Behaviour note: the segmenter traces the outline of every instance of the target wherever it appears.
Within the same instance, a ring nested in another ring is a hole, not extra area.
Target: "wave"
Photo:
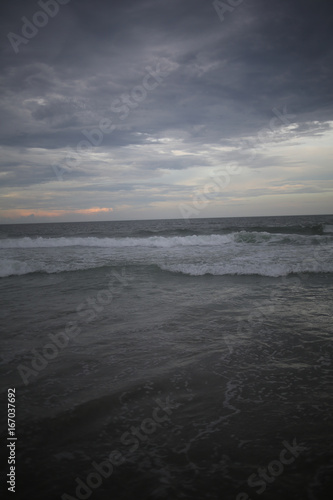
[[[232,243],[241,243],[256,244],[260,243],[303,244],[326,242],[333,239],[328,234],[323,236],[315,235],[301,235],[291,234],[289,235],[278,233],[240,231],[238,232],[221,235],[217,234],[205,235],[177,236],[153,236],[142,238],[135,238],[131,237],[117,238],[77,237],[44,238],[42,237],[32,238],[28,237],[12,239],[5,239],[0,242],[0,248],[5,249],[17,248],[21,249],[38,248],[75,247],[75,246],[88,247],[114,248],[129,247],[159,247],[163,248],[181,246],[217,246]]]
[[[232,233],[241,231],[252,232],[265,232],[271,234],[285,234],[289,235],[293,234],[298,235],[316,235],[321,236],[325,231],[326,224],[303,225],[299,224],[300,225],[275,225],[255,226],[257,225],[249,226],[242,225],[224,227],[222,230],[223,234],[228,233]]]
[[[279,233],[283,234],[308,235],[322,235],[324,230],[324,224],[307,225],[303,225],[293,225],[287,226],[289,225],[279,226],[267,226],[264,230],[270,233],[274,234]],[[253,228],[255,231],[262,230],[262,228]]]
[[[121,238],[98,238],[94,237],[78,238],[77,237],[71,238],[59,237],[61,238],[47,238],[39,237],[34,239],[29,237],[14,239],[8,239],[0,242],[0,248],[6,249],[15,248],[44,248],[67,247],[72,247],[76,246],[87,247],[115,248],[128,247],[163,247],[188,246],[213,245],[219,245],[233,241],[229,236],[216,235],[204,236],[193,236],[180,237],[178,236],[170,237],[164,237],[156,236],[144,238],[133,238],[129,237]]]
[[[35,269],[25,262],[23,262],[11,259],[2,259],[0,262],[0,277],[5,277],[13,275],[22,275],[31,273],[37,271],[37,269]]]
[[[13,259],[2,259],[0,262],[0,278],[12,276],[18,276],[37,273],[53,274],[65,272],[85,271],[91,269],[95,269],[107,267],[115,267],[106,263],[94,262],[79,262],[73,261],[68,263],[58,262],[51,264],[44,262],[37,261],[33,263],[31,262],[27,263]]]
[[[144,266],[146,271],[150,265],[159,266],[159,270],[163,270],[197,276],[207,274],[217,275],[230,274],[257,274],[265,276],[282,276],[290,273],[307,272],[332,272],[333,226],[327,224],[323,235],[272,233],[265,231],[240,231],[224,234],[130,237],[63,236],[59,237],[24,237],[0,239],[0,247],[3,258],[0,262],[0,277],[38,273],[58,273],[72,271],[80,271],[120,265],[135,265]],[[171,265],[163,267],[166,262]]]
[[[333,273],[333,264],[329,263],[324,264],[316,261],[307,261],[299,263],[290,263],[280,264],[264,263],[259,258],[257,262],[238,263],[218,264],[181,264],[163,265],[159,266],[161,270],[176,273],[192,276],[197,276],[212,275],[216,276],[231,275],[257,275],[271,277],[279,277],[286,276],[290,274],[307,273]]]
[[[263,254],[253,255],[251,259],[244,260],[241,258],[236,258],[228,262],[208,263],[193,263],[189,262],[181,263],[175,263],[157,262],[154,264],[150,262],[140,265],[137,263],[127,263],[123,265],[106,262],[78,262],[74,260],[66,263],[62,262],[55,262],[52,264],[38,261],[33,263],[28,263],[11,259],[5,259],[0,261],[0,277],[18,276],[30,274],[54,274],[72,272],[88,271],[92,269],[104,269],[109,273],[111,268],[121,272],[125,265],[127,269],[132,268],[144,267],[154,273],[158,271],[194,276],[198,276],[211,275],[215,276],[232,275],[257,275],[273,277],[285,276],[290,274],[305,273],[333,273],[333,262],[330,260],[321,260],[309,257],[299,261],[276,263],[264,258]]]
[[[331,225],[327,224],[323,226],[323,232],[326,233],[333,233],[333,225]]]
[[[173,229],[167,229],[159,230],[161,229],[151,230],[145,229],[139,230],[134,233],[135,237],[141,237],[162,236],[166,237],[177,236],[188,236],[197,235],[201,233],[196,232],[191,229],[187,228],[175,228]]]

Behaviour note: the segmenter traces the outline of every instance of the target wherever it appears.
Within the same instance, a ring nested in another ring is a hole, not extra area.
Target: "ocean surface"
[[[2,498],[45,500],[127,500],[138,499],[327,500],[333,492],[333,361],[332,357],[333,239],[333,215],[321,216],[226,218],[206,219],[1,225],[0,232],[1,353],[1,486],[5,492]],[[7,390],[15,388],[15,496],[7,491],[8,457]]]

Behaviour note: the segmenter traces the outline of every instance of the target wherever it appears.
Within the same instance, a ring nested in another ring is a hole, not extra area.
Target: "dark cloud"
[[[104,134],[99,150],[114,159],[113,168],[120,161],[135,165],[134,169],[150,171],[163,169],[182,170],[196,165],[208,168],[214,164],[214,160],[168,154],[164,154],[161,142],[159,151],[146,158],[136,158],[134,152],[126,156],[121,149],[132,146],[146,146],[165,137],[181,137],[186,148],[204,149],[207,144],[225,146],[246,144],[258,142],[257,135],[276,118],[275,109],[294,115],[291,122],[296,123],[298,136],[322,134],[329,128],[327,122],[333,119],[333,3],[325,0],[281,0],[277,1],[245,0],[221,21],[212,1],[200,0],[136,0],[112,1],[70,0],[65,5],[41,0],[47,6],[56,5],[56,15],[47,17],[46,25],[36,29],[24,43],[19,43],[13,35],[24,36],[24,18],[36,22],[37,12],[42,10],[40,2],[19,0],[15,2],[3,2],[0,8],[2,43],[0,66],[1,114],[0,143],[11,150],[8,160],[1,161],[5,185],[29,186],[46,182],[53,160],[63,164],[68,150],[76,151],[78,144],[85,139],[83,130],[97,129],[102,119],[111,120],[115,128],[112,133]],[[25,163],[16,157],[20,148],[45,150],[43,161]],[[271,154],[262,158],[259,153],[256,159],[258,169],[272,164],[280,157]],[[92,176],[88,167],[83,164],[71,175],[85,179]],[[241,150],[223,155],[225,159],[242,162]],[[159,66],[167,75],[151,76]],[[99,158],[96,165],[105,176],[103,161]],[[287,125],[281,121],[277,126],[282,129]],[[310,122],[318,123],[309,130]]]

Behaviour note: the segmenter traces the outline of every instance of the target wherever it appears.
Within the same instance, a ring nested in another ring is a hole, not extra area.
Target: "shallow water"
[[[333,457],[332,440],[332,241],[332,216],[225,219],[204,219],[192,221],[139,221],[8,226],[0,227],[2,319],[1,388],[5,408],[8,387],[16,387],[17,463],[17,498],[52,499],[84,498],[99,499],[220,499],[326,499],[332,488]],[[5,473],[7,452],[1,449]],[[2,426],[2,438],[7,438],[6,424]],[[293,455],[288,447],[297,444]],[[288,463],[282,463],[280,457],[287,457]]]

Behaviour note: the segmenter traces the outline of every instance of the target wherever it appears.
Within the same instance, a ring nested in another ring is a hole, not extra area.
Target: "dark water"
[[[2,485],[6,491],[7,457],[7,388],[16,388],[16,496],[12,498],[117,500],[143,499],[301,499],[318,500],[331,498],[333,469],[332,376],[333,216],[284,217],[110,222],[0,226],[1,343],[1,453]]]

